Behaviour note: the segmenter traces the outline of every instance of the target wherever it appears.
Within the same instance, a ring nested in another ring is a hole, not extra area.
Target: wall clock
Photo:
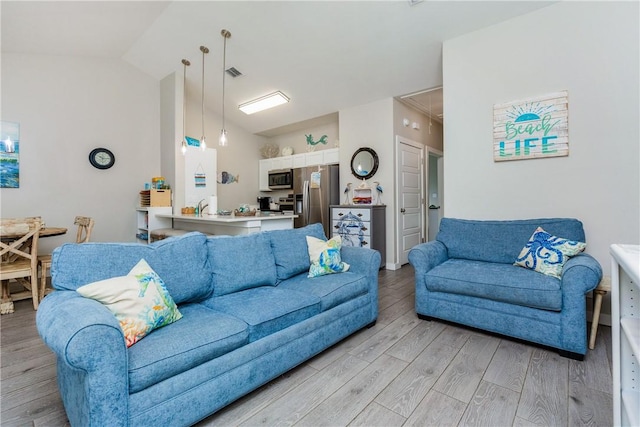
[[[92,166],[98,169],[102,169],[102,170],[111,168],[115,162],[115,157],[113,153],[109,150],[105,148],[95,148],[90,152],[89,156],[89,160]]]

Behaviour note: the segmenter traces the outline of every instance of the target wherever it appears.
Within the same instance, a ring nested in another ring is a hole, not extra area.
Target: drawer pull
[[[363,246],[367,245],[370,243],[366,241],[364,239],[361,244]]]
[[[368,229],[368,228],[364,226],[360,228],[362,229],[360,230],[367,231]]]
[[[339,229],[339,226],[337,225],[334,226],[335,229]]]
[[[339,215],[337,216],[341,216],[345,215],[341,212],[337,214]]]
[[[361,217],[364,216],[360,213],[358,213],[357,216]]]

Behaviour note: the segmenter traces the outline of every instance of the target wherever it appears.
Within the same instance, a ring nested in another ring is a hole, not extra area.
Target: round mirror
[[[360,179],[369,179],[374,176],[377,170],[379,162],[377,154],[373,149],[366,147],[361,147],[353,155],[351,161],[351,171],[354,176]]]

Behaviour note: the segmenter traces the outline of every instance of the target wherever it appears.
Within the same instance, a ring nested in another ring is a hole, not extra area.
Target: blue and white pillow
[[[328,274],[344,272],[348,270],[350,266],[346,263],[341,261],[341,257],[340,252],[342,244],[342,238],[338,235],[326,241],[310,236],[306,236],[309,255],[311,265],[309,271],[308,277],[312,278]]]
[[[569,258],[585,250],[586,243],[553,236],[540,227],[538,227],[518,256],[514,264],[515,265],[531,269],[544,274],[559,278],[561,277],[562,269]]]

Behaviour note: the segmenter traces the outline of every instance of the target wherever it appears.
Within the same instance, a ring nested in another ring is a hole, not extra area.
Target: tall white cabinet
[[[612,286],[612,345],[613,367],[613,422],[614,426],[640,426],[640,245],[629,245],[615,244],[610,246],[610,252],[612,260],[611,268]]]

